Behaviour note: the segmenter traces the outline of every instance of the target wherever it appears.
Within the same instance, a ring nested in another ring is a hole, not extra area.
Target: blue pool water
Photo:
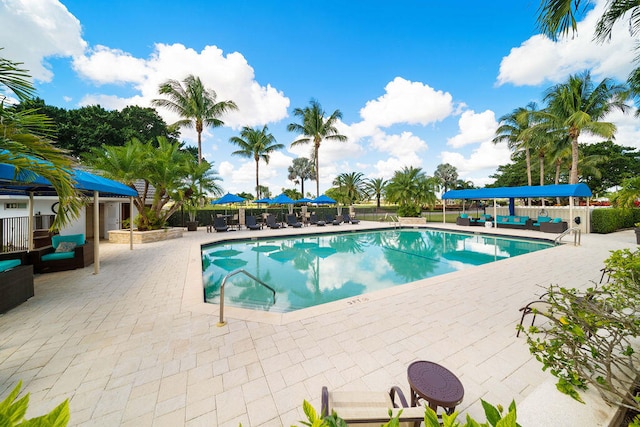
[[[346,298],[357,296],[378,290],[552,247],[550,243],[532,240],[512,239],[483,235],[476,235],[424,229],[384,230],[331,234],[296,236],[269,239],[238,241],[209,245],[202,249],[203,276],[206,302],[218,304],[221,283],[226,274],[242,268],[276,290],[276,302],[274,305],[271,292],[242,273],[228,279],[225,285],[225,305],[276,312],[288,312]]]

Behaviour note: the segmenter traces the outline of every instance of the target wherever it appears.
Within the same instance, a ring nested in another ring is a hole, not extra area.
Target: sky
[[[481,186],[492,182],[497,166],[511,162],[507,144],[492,144],[500,117],[533,101],[542,104],[545,90],[574,74],[589,70],[596,81],[609,77],[623,82],[633,67],[634,41],[625,22],[614,27],[610,42],[601,45],[592,40],[593,30],[605,2],[599,0],[580,18],[577,35],[554,42],[539,34],[535,21],[539,0],[503,0],[472,2],[327,0],[323,2],[246,0],[240,1],[196,0],[179,2],[162,0],[0,0],[0,56],[23,63],[32,75],[39,96],[48,104],[69,109],[98,104],[107,109],[121,109],[130,104],[149,108],[151,100],[159,97],[158,86],[169,79],[182,80],[190,74],[200,77],[207,88],[215,90],[218,100],[233,100],[240,109],[222,116],[225,126],[206,129],[203,135],[203,156],[213,164],[225,192],[255,192],[255,160],[231,155],[237,148],[228,141],[245,126],[261,127],[265,125],[284,149],[271,154],[269,163],[260,162],[260,182],[276,196],[284,188],[301,188],[287,179],[287,169],[296,157],[310,157],[311,144],[290,146],[298,136],[285,130],[289,123],[299,123],[292,110],[308,106],[311,99],[317,99],[328,116],[338,109],[343,115],[337,126],[348,142],[323,141],[319,152],[320,192],[326,191],[339,173],[361,172],[365,178],[391,178],[394,172],[408,166],[418,167],[431,176],[441,162],[456,166],[460,178]],[[640,148],[640,122],[631,114],[613,113],[606,119],[617,124],[616,144]],[[181,138],[189,145],[197,145],[196,132],[183,128]],[[157,112],[170,124],[179,118],[160,107]],[[304,192],[315,195],[315,182],[307,181]],[[600,139],[584,134],[580,142],[596,143]]]

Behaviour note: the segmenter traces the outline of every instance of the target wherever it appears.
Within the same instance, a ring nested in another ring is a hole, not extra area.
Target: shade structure
[[[295,201],[285,194],[281,192],[281,194],[277,196],[268,203],[270,204],[293,204],[296,202]]]
[[[527,198],[550,197],[591,197],[592,193],[588,186],[582,182],[578,184],[564,184],[536,186],[504,187],[459,190],[450,190],[443,194],[442,199],[469,199],[478,200],[508,198]]]
[[[303,198],[296,200],[295,199],[295,203],[312,203],[313,201],[314,200],[304,197]]]
[[[253,201],[255,202],[253,203],[270,203],[271,199],[267,197]]]
[[[321,204],[333,204],[338,203],[333,199],[329,197],[324,194],[322,194],[316,198],[311,201],[312,203]]]
[[[228,193],[223,196],[217,200],[211,202],[211,204],[215,205],[224,204],[239,203],[245,201],[245,199],[237,195],[229,193]]]

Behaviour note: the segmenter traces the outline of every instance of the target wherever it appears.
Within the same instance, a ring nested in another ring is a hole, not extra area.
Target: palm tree
[[[230,142],[240,147],[240,150],[232,152],[232,155],[236,155],[248,158],[254,158],[256,165],[256,186],[257,198],[260,199],[259,172],[259,160],[263,159],[267,165],[270,159],[270,154],[277,150],[283,149],[285,145],[277,143],[274,136],[269,132],[266,125],[261,129],[256,129],[244,126],[240,133],[240,137],[236,136],[229,139]]]
[[[449,189],[455,186],[455,184],[458,179],[458,175],[457,171],[455,167],[448,163],[438,165],[434,173],[434,177],[439,181],[443,188],[444,193]]]
[[[223,121],[219,119],[224,113],[238,109],[234,101],[223,101],[217,102],[217,95],[215,91],[205,88],[199,77],[190,75],[183,80],[184,88],[179,81],[171,79],[159,85],[159,95],[166,95],[169,99],[155,99],[151,101],[152,105],[166,108],[176,113],[183,118],[170,126],[184,126],[190,128],[194,127],[198,136],[198,162],[202,162],[202,152],[201,135],[205,126],[218,127],[224,125]]]
[[[333,185],[338,187],[339,192],[343,197],[345,202],[351,204],[363,198],[365,195],[364,187],[365,181],[361,172],[352,172],[350,173],[343,173],[338,175],[333,181]]]
[[[377,208],[380,208],[381,204],[381,197],[385,192],[387,181],[382,178],[374,178],[366,181],[364,185],[367,193],[369,197],[375,196],[376,200]]]
[[[388,201],[399,204],[398,214],[402,216],[418,216],[422,205],[425,204],[433,205],[436,201],[435,190],[438,184],[437,179],[432,178],[425,175],[421,168],[406,167],[400,171],[396,171],[386,187],[386,195]]]
[[[293,160],[292,165],[288,167],[288,179],[292,181],[296,184],[301,183],[301,191],[303,198],[305,194],[304,189],[304,180],[315,180],[316,178],[314,167],[314,163],[309,160],[310,159],[304,157],[300,157]]]
[[[317,100],[313,99],[310,102],[310,106],[303,109],[297,107],[292,113],[299,118],[302,123],[291,123],[287,126],[287,130],[304,136],[292,142],[292,146],[313,142],[313,157],[315,160],[316,184],[316,196],[319,196],[319,168],[318,151],[323,140],[333,140],[343,142],[347,141],[347,137],[338,133],[337,127],[335,127],[337,120],[342,118],[342,114],[339,110],[335,110],[329,117],[325,118],[325,113]]]
[[[198,206],[202,206],[207,195],[215,197],[222,195],[223,189],[218,183],[221,179],[218,175],[212,164],[205,160],[200,163],[198,163],[196,158],[192,156],[189,162],[187,160],[187,175],[186,182],[188,186],[183,195],[184,199],[184,204],[188,207],[190,219],[190,221],[195,221],[195,215]]]
[[[531,159],[531,152],[532,145],[531,136],[527,137],[527,130],[531,128],[535,123],[535,113],[538,111],[536,103],[532,102],[525,107],[521,107],[517,108],[510,113],[501,117],[498,121],[502,124],[496,130],[496,137],[492,140],[494,144],[501,142],[507,142],[509,149],[516,153],[524,151],[526,164],[528,185],[532,186]]]
[[[1,95],[4,90],[0,90],[0,158],[0,163],[11,165],[16,169],[16,179],[27,182],[40,176],[48,180],[58,195],[59,209],[51,228],[56,229],[60,228],[79,216],[82,202],[75,188],[71,170],[73,162],[66,152],[52,145],[53,123],[49,118],[33,109],[18,111],[5,106],[6,96]],[[30,77],[27,70],[20,68],[21,63],[11,61],[0,57],[0,89],[5,89],[5,93],[12,92],[21,102],[31,98],[35,93],[35,89],[29,80]]]
[[[572,149],[571,158],[571,171],[569,183],[575,185],[578,181],[578,164],[579,154],[578,139],[582,131],[609,139],[615,135],[616,127],[613,123],[600,121],[615,108],[625,112],[629,107],[625,102],[628,92],[625,86],[613,83],[608,79],[604,79],[596,87],[591,79],[590,72],[579,75],[572,75],[567,82],[553,86],[546,92],[545,99],[548,105],[546,109],[551,125],[556,129],[563,130],[570,140]]]

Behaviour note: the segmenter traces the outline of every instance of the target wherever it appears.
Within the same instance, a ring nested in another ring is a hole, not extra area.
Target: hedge
[[[591,221],[591,231],[594,233],[607,234],[622,229],[634,227],[634,224],[640,222],[640,209],[608,208],[604,209],[596,209],[592,212]]]

